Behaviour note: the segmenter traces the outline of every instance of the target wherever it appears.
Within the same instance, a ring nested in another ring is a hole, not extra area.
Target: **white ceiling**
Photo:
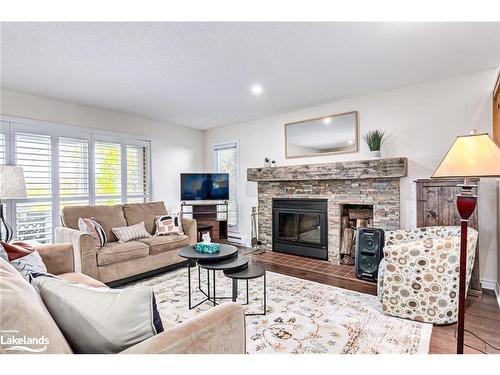
[[[205,129],[264,117],[342,99],[496,67],[500,64],[500,23],[103,23],[1,23],[1,84],[4,89],[132,113],[163,122],[201,129]],[[259,97],[252,96],[248,90],[253,83],[261,83],[266,91]]]

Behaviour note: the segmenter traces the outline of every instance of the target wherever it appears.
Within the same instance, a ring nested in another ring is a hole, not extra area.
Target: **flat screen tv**
[[[183,174],[181,176],[181,200],[185,201],[202,200],[229,200],[229,173],[210,173],[212,174],[201,173]]]

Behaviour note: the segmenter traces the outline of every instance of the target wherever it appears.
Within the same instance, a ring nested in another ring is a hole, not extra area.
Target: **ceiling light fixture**
[[[323,119],[323,123],[326,124],[330,124],[332,120],[331,117],[327,117]]]
[[[263,92],[263,87],[260,85],[256,84],[252,86],[250,90],[253,95],[258,96],[262,94]]]

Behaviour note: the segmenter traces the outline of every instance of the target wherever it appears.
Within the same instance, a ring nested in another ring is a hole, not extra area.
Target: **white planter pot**
[[[375,151],[370,151],[371,158],[380,158],[381,156],[381,151],[379,150]]]

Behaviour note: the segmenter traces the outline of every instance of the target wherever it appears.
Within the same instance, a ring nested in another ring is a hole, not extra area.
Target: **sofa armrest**
[[[91,235],[81,231],[64,227],[57,227],[55,230],[55,243],[65,243],[69,242],[72,244],[74,255],[74,271],[83,273],[93,278],[98,279],[97,264],[97,256],[94,239]]]
[[[40,255],[49,273],[56,275],[66,273],[70,273],[75,271],[74,256],[72,244],[68,242],[69,243],[49,244],[42,244],[34,246]]]
[[[200,314],[180,324],[171,327],[161,333],[133,346],[122,352],[124,354],[218,354],[244,354],[246,350],[246,332],[244,311],[241,305],[236,303],[225,303]]]
[[[193,245],[197,243],[197,223],[195,219],[186,218],[182,218],[181,220],[183,228],[184,233],[189,236],[189,245]]]

